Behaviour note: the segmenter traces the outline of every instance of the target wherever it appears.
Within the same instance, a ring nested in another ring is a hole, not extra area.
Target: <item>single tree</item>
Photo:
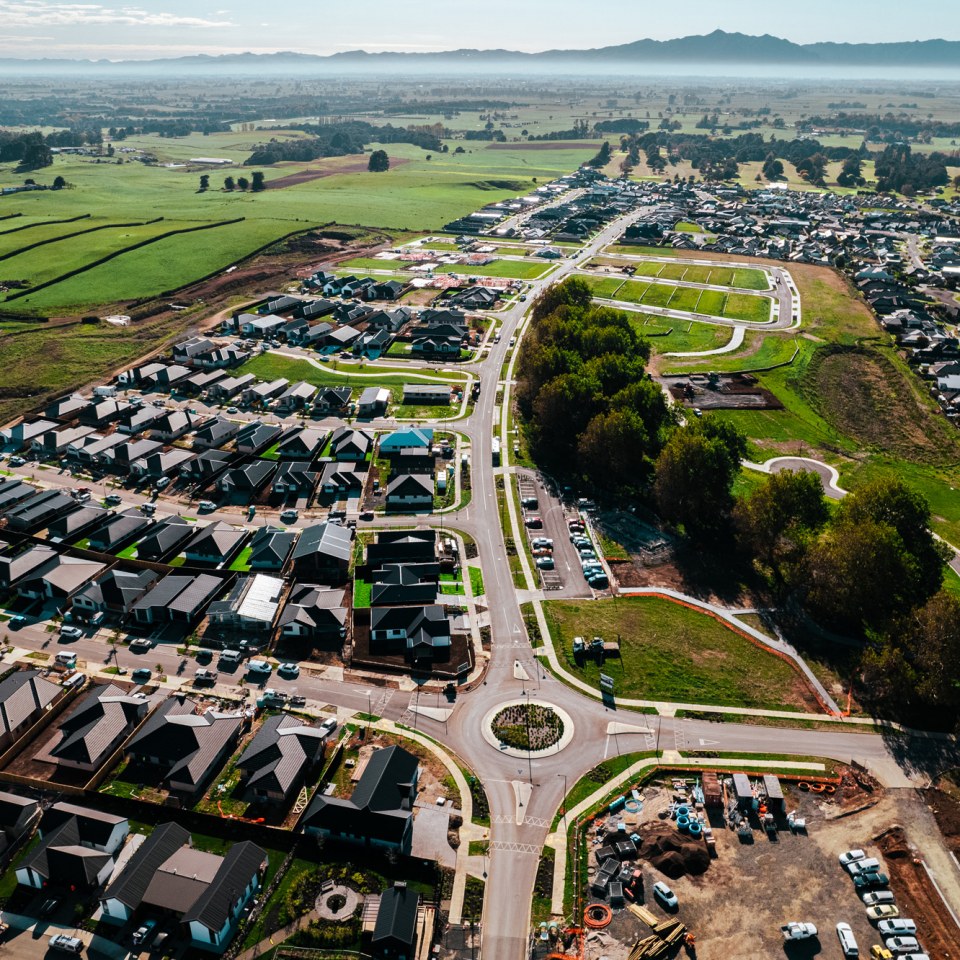
[[[68,185],[65,179],[62,175],[58,175],[54,180],[52,184],[52,190],[59,190],[64,188]]]
[[[224,189],[228,191],[233,191],[236,185],[233,176],[226,176],[224,180]]]
[[[261,171],[254,171],[252,174],[252,179],[251,188],[253,192],[262,192],[266,187],[264,177],[264,173]]]
[[[245,177],[237,177],[237,186],[240,191],[245,191],[249,188],[250,184],[249,180]]]
[[[210,178],[208,174],[204,174],[200,176],[199,187],[199,192],[206,192],[209,188],[209,184]]]
[[[386,172],[390,166],[390,160],[385,150],[374,150],[370,156],[368,163],[368,171],[373,172]]]

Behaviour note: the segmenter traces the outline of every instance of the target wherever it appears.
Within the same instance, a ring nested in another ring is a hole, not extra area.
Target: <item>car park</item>
[[[837,924],[836,929],[841,948],[844,956],[854,958],[859,956],[859,947],[849,923],[841,922]]]
[[[869,919],[874,920],[881,920],[895,918],[899,916],[899,909],[896,905],[888,903],[884,903],[867,907],[866,913]]]
[[[678,900],[675,894],[669,886],[664,881],[658,881],[653,884],[653,892],[656,898],[667,908],[674,909],[678,907]]]

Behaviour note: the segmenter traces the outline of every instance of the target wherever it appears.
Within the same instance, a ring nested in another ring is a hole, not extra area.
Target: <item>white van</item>
[[[55,663],[62,666],[69,667],[75,666],[77,660],[77,656],[75,653],[63,652],[55,654]]]
[[[247,670],[252,673],[270,674],[272,671],[272,665],[265,661],[253,659],[247,663]]]
[[[219,659],[222,662],[237,664],[242,661],[242,655],[239,651],[231,649],[226,649],[221,651]]]
[[[859,947],[849,924],[845,922],[839,922],[836,927],[838,937],[844,956],[850,958],[859,957]]]
[[[80,939],[63,934],[57,934],[50,939],[49,944],[50,948],[78,954],[82,953],[83,943]]]

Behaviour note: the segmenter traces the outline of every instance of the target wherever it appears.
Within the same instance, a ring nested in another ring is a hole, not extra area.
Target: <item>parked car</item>
[[[226,409],[227,414],[235,414],[239,412],[238,408],[235,406],[231,406]]]
[[[114,506],[119,505],[122,501],[122,496],[117,494],[111,494],[105,497],[105,504],[109,506]]]
[[[912,919],[902,918],[886,919],[880,921],[877,926],[879,932],[882,936],[893,935],[914,935],[917,931],[917,925]]]
[[[369,510],[364,510],[359,515],[359,519],[363,521],[370,521],[374,520],[375,515],[373,511]]]
[[[152,672],[149,668],[141,667],[134,670],[131,675],[131,680],[136,683],[141,684],[149,681],[152,676]]]
[[[895,918],[899,916],[899,909],[896,905],[888,903],[884,903],[868,907],[866,911],[868,918],[872,920],[881,920]]]
[[[555,568],[555,562],[552,556],[541,556],[536,558],[536,564],[538,568],[551,570]]]
[[[854,882],[855,888],[859,891],[881,888],[885,888],[889,886],[889,877],[885,874],[878,872],[867,872],[854,877]]]
[[[11,466],[18,467],[23,465],[26,463],[25,459],[19,456],[14,456],[10,458],[9,463]]]
[[[787,941],[805,939],[817,936],[817,929],[814,924],[806,922],[790,922],[780,927],[784,940]]]
[[[894,894],[890,891],[886,890],[862,893],[861,899],[866,906],[871,906],[879,904],[891,904],[895,902]]]
[[[256,659],[248,661],[247,665],[247,670],[252,673],[269,674],[272,672],[272,665],[265,661]]]
[[[887,948],[895,954],[912,954],[920,952],[920,945],[916,938],[911,936],[896,936],[885,939],[884,943]]]
[[[213,511],[217,509],[217,504],[212,501],[208,500],[201,500],[198,504],[198,508],[200,511],[209,512]]]
[[[286,522],[294,522],[298,519],[299,515],[298,511],[295,509],[286,509],[279,514],[280,520]]]
[[[867,856],[864,851],[860,849],[852,849],[854,850],[849,850],[839,855],[839,861],[841,866],[848,867],[851,863],[862,860]]]
[[[20,614],[12,616],[8,623],[9,629],[18,629],[27,624],[28,618]]]
[[[657,881],[653,886],[653,892],[656,898],[666,907],[670,909],[676,909],[678,906],[678,899],[670,887],[664,881]]]
[[[142,945],[146,943],[157,925],[157,921],[153,919],[147,919],[132,935],[131,940],[134,945]]]
[[[893,960],[893,953],[882,945],[874,944],[871,948],[870,956],[872,960]]]
[[[156,480],[154,485],[156,490],[162,490],[166,488],[172,482],[172,478],[167,476],[162,476]]]
[[[279,665],[278,669],[278,673],[293,677],[299,676],[300,668],[298,664],[294,662],[284,662]]]
[[[837,924],[836,929],[841,948],[845,957],[859,957],[859,947],[849,924],[845,922],[841,922]]]
[[[195,674],[195,683],[199,684],[204,683],[215,683],[218,677],[218,672],[216,671],[204,668],[199,668]]]
[[[879,871],[881,865],[879,860],[875,858],[866,858],[861,860],[855,861],[848,865],[848,870],[852,876],[856,876],[862,873],[875,872]]]
[[[60,627],[59,634],[61,638],[74,640],[79,639],[83,636],[83,631],[77,627],[66,625]]]
[[[151,640],[144,638],[139,638],[130,642],[129,649],[133,652],[145,652],[151,649],[153,645]]]
[[[148,516],[153,516],[156,512],[156,508],[155,504],[151,503],[142,503],[139,508],[140,512]]]
[[[49,948],[77,954],[80,954],[83,949],[83,942],[78,938],[69,936],[65,934],[57,934],[50,938],[49,944]]]
[[[529,528],[542,528],[543,524],[542,518],[537,515],[532,515],[524,518],[525,525]]]

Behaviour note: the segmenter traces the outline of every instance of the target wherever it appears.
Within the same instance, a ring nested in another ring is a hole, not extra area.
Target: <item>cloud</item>
[[[0,0],[0,27],[12,27],[110,25],[145,27],[193,27],[218,28],[232,25],[231,21],[148,11],[138,7],[127,6],[116,8],[90,3],[60,3],[47,0]]]

